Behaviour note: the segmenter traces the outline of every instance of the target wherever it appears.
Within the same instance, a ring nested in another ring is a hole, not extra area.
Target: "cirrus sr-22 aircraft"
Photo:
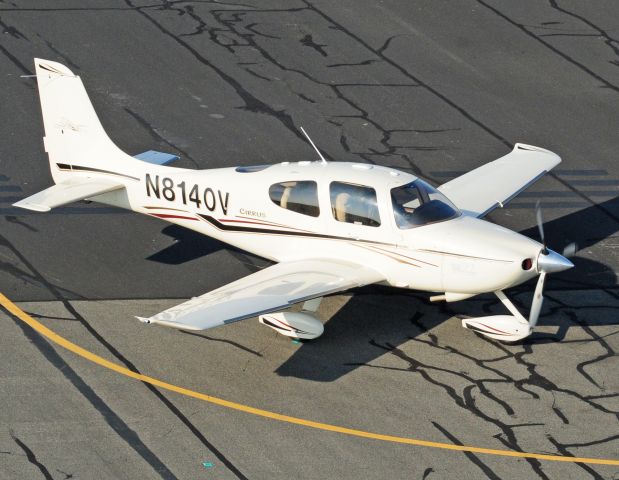
[[[79,200],[89,200],[160,218],[278,263],[257,272],[141,321],[185,330],[203,330],[257,316],[261,322],[286,336],[310,340],[323,334],[323,325],[314,315],[323,296],[374,283],[435,293],[432,301],[457,301],[493,291],[511,314],[463,319],[463,326],[491,338],[506,341],[518,341],[533,333],[543,301],[542,292],[546,275],[573,267],[571,261],[531,238],[481,219],[495,208],[501,207],[562,161],[554,152],[518,143],[509,154],[435,188],[416,176],[391,168],[359,163],[330,162],[322,161],[285,162],[273,165],[194,170],[165,166],[178,156],[151,151],[133,157],[120,150],[106,135],[80,79],[63,64],[35,58],[36,73],[45,131],[44,143],[55,185],[20,201],[15,206],[42,212]],[[523,316],[503,292],[534,277],[539,276],[528,319]],[[304,303],[300,312],[284,311],[296,303]],[[542,239],[541,215],[538,209],[538,222]]]

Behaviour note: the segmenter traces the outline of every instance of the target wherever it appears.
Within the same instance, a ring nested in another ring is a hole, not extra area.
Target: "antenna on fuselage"
[[[306,132],[303,128],[304,127],[299,127],[302,132],[305,136],[314,149],[318,154],[321,159],[323,164],[326,164],[327,162],[326,160],[314,143]]]

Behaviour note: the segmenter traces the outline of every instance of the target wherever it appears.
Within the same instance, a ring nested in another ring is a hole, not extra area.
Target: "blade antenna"
[[[326,160],[309,136],[303,128],[304,127],[299,127],[300,129],[307,139],[319,156],[323,164],[326,164],[327,162]]]

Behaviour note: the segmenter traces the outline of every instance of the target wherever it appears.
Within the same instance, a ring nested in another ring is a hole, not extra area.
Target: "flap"
[[[293,304],[356,287],[384,280],[381,274],[360,265],[328,259],[314,259],[276,264],[204,295],[192,299],[149,318],[139,318],[142,322],[153,323],[188,330],[202,330],[287,308]]]
[[[40,212],[46,212],[55,207],[94,196],[124,187],[124,184],[114,180],[104,179],[85,179],[73,179],[62,182],[55,185],[13,204],[13,206]]]
[[[516,196],[534,183],[554,167],[561,162],[560,157],[552,152],[541,148],[522,144],[516,144],[512,152],[494,161],[484,165],[440,186],[439,190],[447,196],[465,214],[477,217],[483,217],[498,207],[502,207]]]

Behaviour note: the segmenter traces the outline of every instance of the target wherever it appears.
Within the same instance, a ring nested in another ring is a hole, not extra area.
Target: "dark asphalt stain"
[[[235,347],[258,357],[262,357],[261,353],[251,349],[236,342],[230,340],[224,339],[220,339],[208,336],[208,335],[187,331],[180,331],[185,334],[194,336],[205,339],[210,341],[223,343],[231,345]]]
[[[300,41],[301,44],[307,47],[309,47],[316,51],[324,57],[327,57],[328,55],[324,47],[328,46],[324,44],[319,44],[315,42],[311,34],[306,34]]]
[[[430,474],[434,472],[434,469],[430,467],[429,467],[425,469],[423,473],[422,480],[424,480],[428,478]]]

